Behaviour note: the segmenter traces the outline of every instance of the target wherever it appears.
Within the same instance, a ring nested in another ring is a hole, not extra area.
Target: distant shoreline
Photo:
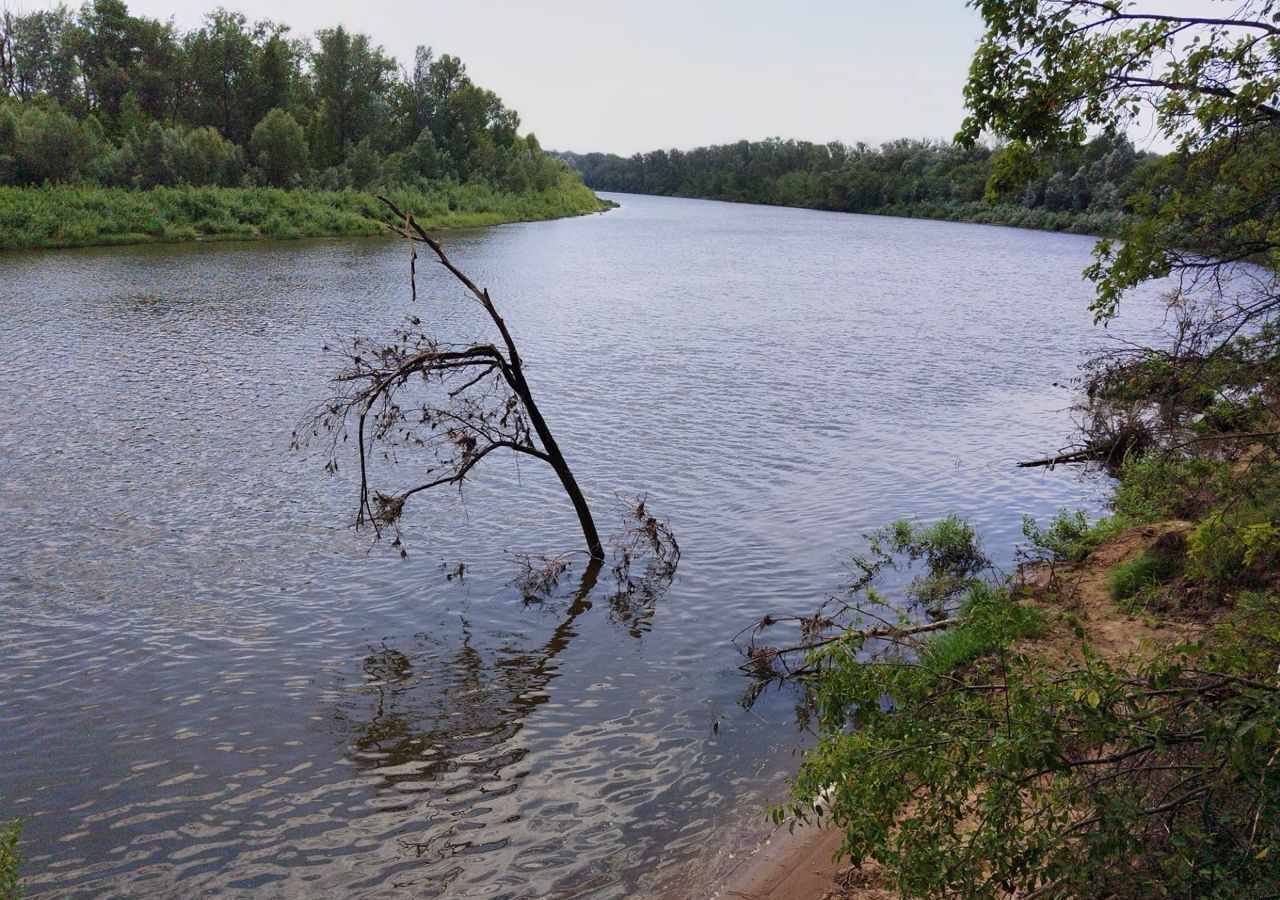
[[[1030,211],[1012,204],[989,204],[978,202],[955,205],[924,203],[882,207],[871,210],[851,210],[707,195],[648,193],[595,187],[601,193],[715,202],[786,209],[795,209],[846,215],[855,215],[988,225],[1054,233],[1061,233],[1098,237],[1114,237],[1129,218],[1127,214],[1115,213],[1092,215],[1087,213]]]

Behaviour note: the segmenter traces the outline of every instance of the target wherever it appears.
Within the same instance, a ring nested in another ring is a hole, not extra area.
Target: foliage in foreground
[[[139,191],[116,188],[47,186],[40,188],[0,188],[0,250],[211,239],[293,238],[332,235],[370,235],[382,232],[385,209],[372,194],[355,191],[313,191],[258,188],[178,187]],[[496,191],[483,184],[446,184],[419,191],[395,190],[390,195],[419,222],[431,229],[477,227],[509,222],[542,220],[602,210],[599,199],[567,172],[553,188],[516,194]]]
[[[20,855],[16,849],[21,827],[20,821],[16,819],[0,826],[0,900],[18,900],[23,896],[24,888],[19,876]]]
[[[883,864],[903,896],[1264,896],[1280,879],[1280,695],[1274,676],[1280,657],[1280,599],[1268,592],[1239,594],[1228,617],[1200,643],[1173,646],[1130,661],[1102,659],[1084,642],[1076,662],[1063,663],[1038,650],[1034,640],[1045,627],[1044,614],[989,579],[969,583],[954,627],[933,635],[896,640],[888,650],[854,630],[812,652],[807,672],[819,721],[820,743],[806,757],[794,784],[795,800],[774,815],[831,821],[845,833],[844,849],[856,864],[872,857]]]
[[[973,646],[996,645],[984,655],[958,662],[926,645],[917,663],[860,662],[843,650],[829,650],[817,696],[825,736],[797,776],[795,813],[832,819],[846,834],[845,850],[857,861],[873,856],[889,868],[903,894],[983,896],[1039,891],[1041,896],[1260,896],[1259,888],[1280,881],[1280,775],[1272,765],[1280,744],[1280,695],[1274,685],[1253,681],[1255,656],[1271,654],[1280,625],[1275,598],[1269,596],[1213,635],[1203,655],[1181,647],[1129,669],[1096,658],[1064,671],[1001,643],[1017,629],[1016,603],[992,604],[965,624]]]

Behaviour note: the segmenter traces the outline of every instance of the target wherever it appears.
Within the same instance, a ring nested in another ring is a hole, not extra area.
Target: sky
[[[876,144],[901,137],[950,139],[963,121],[963,88],[970,56],[981,34],[980,17],[961,0],[649,0],[643,3],[612,0],[372,0],[337,3],[308,0],[130,0],[133,14],[173,20],[183,30],[197,26],[206,11],[220,4],[243,12],[252,20],[267,18],[290,25],[296,38],[339,23],[367,34],[407,66],[418,44],[461,57],[475,82],[497,93],[547,149],[629,153],[769,137]],[[53,5],[26,0],[27,10]]]

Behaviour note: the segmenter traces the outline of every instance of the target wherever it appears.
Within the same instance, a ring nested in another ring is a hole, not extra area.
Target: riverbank
[[[705,900],[828,900],[889,900],[896,895],[884,889],[879,867],[869,866],[862,872],[850,870],[847,864],[836,859],[843,835],[836,829],[807,825],[791,829],[788,824],[782,824],[705,896]]]
[[[676,193],[672,194],[644,194],[640,196],[668,196],[683,199],[695,199],[746,205],[788,208],[861,215],[1001,226],[1040,231],[1100,237],[1116,237],[1132,219],[1129,214],[1115,210],[1095,211],[1052,211],[1045,209],[1033,209],[1010,203],[987,204],[981,201],[900,203],[868,209],[846,209],[829,205],[746,199],[713,194]],[[610,188],[598,186],[592,189],[611,192]]]
[[[1165,877],[1191,886],[1182,895],[1219,897],[1222,884],[1246,888],[1276,882],[1274,824],[1278,784],[1271,770],[1280,753],[1280,695],[1275,679],[1280,618],[1280,539],[1273,525],[1280,498],[1274,485],[1273,450],[1254,432],[1235,434],[1232,428],[1194,456],[1150,449],[1119,466],[1112,518],[1089,525],[1082,514],[1061,513],[1044,526],[1024,519],[1023,568],[1010,580],[969,583],[967,598],[944,619],[920,625],[862,627],[816,645],[804,656],[820,732],[819,745],[806,753],[786,816],[810,821],[819,805],[840,831],[813,830],[744,866],[740,880],[710,895],[871,900],[890,887],[907,895],[1016,896],[1049,884],[1055,896],[1132,896]],[[898,553],[931,560],[912,584],[918,596],[955,586],[956,560],[978,560],[974,532],[955,519],[919,529],[902,522],[876,533],[879,563],[859,563],[871,578]],[[914,654],[910,667],[890,655],[859,655],[870,640],[888,640]],[[865,867],[851,872],[822,862],[845,843]],[[757,645],[752,659],[771,668],[785,651]],[[1259,418],[1251,424],[1274,436],[1274,419]],[[1205,413],[1193,423],[1208,429],[1218,416]],[[887,695],[893,707],[875,707]]]
[[[1111,667],[1118,671],[1141,666],[1176,648],[1190,646],[1208,636],[1217,620],[1207,609],[1154,612],[1115,600],[1115,573],[1161,548],[1184,541],[1195,526],[1191,522],[1174,519],[1129,528],[1101,543],[1078,564],[1033,566],[1020,573],[1018,590],[1024,604],[1039,611],[1050,626],[1033,638],[1014,641],[1009,649],[1064,672],[1078,666]],[[782,823],[705,896],[705,900],[748,898],[755,900],[886,900],[897,896],[884,869],[873,860],[856,869],[837,857],[844,835],[838,828]]]
[[[988,204],[980,202],[960,203],[924,203],[889,206],[870,211],[865,214],[1014,227],[1034,230],[1104,237],[1119,235],[1131,217],[1125,213],[1113,210],[1073,212],[1032,209],[1012,204]]]
[[[996,181],[1002,182],[1010,161],[1000,149],[978,144],[966,146],[950,142],[898,140],[877,147],[772,139],[679,150],[657,150],[625,158],[612,154],[567,152],[560,154],[593,189],[864,214],[991,224],[1092,235],[1116,235],[1132,220],[1125,199],[1163,186],[1159,157],[1140,151],[1121,135],[1098,135],[1075,154],[1041,155],[1013,190],[1002,190],[994,198],[987,189]]]
[[[265,188],[165,187],[142,190],[86,186],[0,187],[0,250],[56,248],[208,240],[284,240],[308,237],[375,235],[385,230],[386,209],[373,194],[359,191],[335,192]],[[612,206],[567,173],[551,189],[516,194],[499,192],[481,184],[443,185],[430,192],[392,191],[393,199],[428,229],[443,230],[562,218],[607,210]]]

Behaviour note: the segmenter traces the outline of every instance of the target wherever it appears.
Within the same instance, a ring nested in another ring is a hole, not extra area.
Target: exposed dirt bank
[[[1024,583],[1030,591],[1030,602],[1046,608],[1054,625],[1043,635],[1020,649],[1065,663],[1079,656],[1082,640],[1076,629],[1080,629],[1099,657],[1120,662],[1149,652],[1152,647],[1193,637],[1204,630],[1205,623],[1185,620],[1170,621],[1127,614],[1112,598],[1107,576],[1119,564],[1149,550],[1163,535],[1187,533],[1193,526],[1191,522],[1172,520],[1128,529],[1097,548],[1079,566],[1037,567],[1023,572]],[[706,895],[708,900],[880,900],[898,896],[887,888],[881,868],[872,862],[859,870],[832,860],[842,841],[838,831],[810,826],[791,831],[783,824]]]

